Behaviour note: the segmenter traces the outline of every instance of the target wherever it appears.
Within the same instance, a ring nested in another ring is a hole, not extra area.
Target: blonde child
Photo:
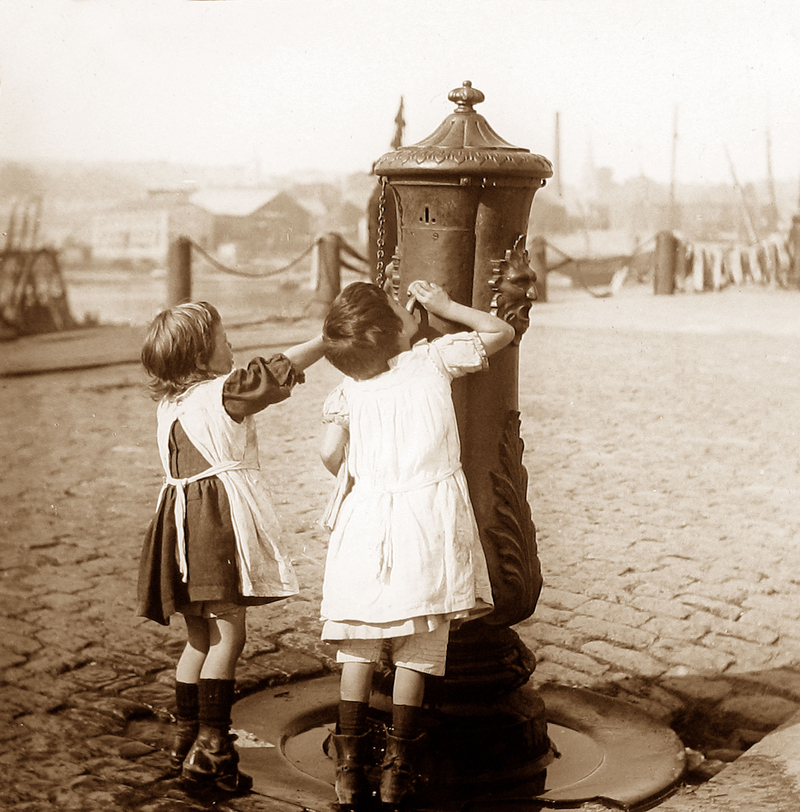
[[[341,806],[356,808],[368,802],[371,794],[366,775],[367,717],[373,670],[383,651],[388,650],[395,666],[392,719],[381,776],[381,802],[396,807],[412,797],[421,733],[419,720],[427,675],[443,676],[450,625],[490,612],[493,605],[487,569],[460,459],[460,442],[451,395],[452,379],[487,368],[487,359],[514,338],[514,328],[490,314],[457,303],[438,285],[418,281],[409,285],[408,295],[434,315],[463,325],[469,330],[411,344],[419,328],[413,315],[377,286],[367,283],[350,284],[333,303],[323,328],[324,356],[347,377],[327,398],[323,412],[327,427],[321,457],[329,472],[352,479],[352,489],[340,488],[345,497],[330,511],[332,528],[323,587],[323,639],[338,642],[337,660],[342,663],[338,725],[333,737],[337,758],[336,792]]]
[[[166,626],[174,612],[184,615],[188,638],[176,668],[176,697],[178,728],[170,754],[170,765],[186,779],[229,792],[247,792],[253,782],[238,770],[238,757],[230,730],[236,664],[246,640],[246,608],[297,594],[297,579],[280,541],[278,524],[260,466],[254,414],[289,397],[295,385],[304,381],[303,370],[323,356],[321,336],[269,358],[253,358],[245,368],[234,369],[232,350],[218,311],[206,301],[179,305],[159,313],[151,324],[140,356],[150,379],[151,394],[157,402],[157,442],[166,478],[154,517],[147,531],[140,563],[137,614]]]

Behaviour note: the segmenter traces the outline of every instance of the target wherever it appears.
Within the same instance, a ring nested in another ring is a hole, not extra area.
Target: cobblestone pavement
[[[535,614],[516,628],[539,660],[533,681],[582,686],[627,700],[675,727],[690,750],[691,781],[706,779],[800,709],[800,597],[798,405],[800,401],[800,292],[759,289],[660,298],[639,287],[604,300],[553,286],[550,303],[535,307],[521,350],[520,396],[530,501],[538,532],[545,586]],[[161,481],[154,439],[154,410],[135,364],[0,379],[0,434],[6,471],[0,482],[2,537],[0,620],[4,643],[0,656],[0,807],[17,812],[126,809],[157,812],[206,808],[282,812],[297,808],[256,794],[218,804],[188,797],[165,774],[174,665],[181,646],[181,626],[162,627],[133,617],[138,553]],[[339,375],[323,362],[310,370],[306,386],[259,418],[263,461],[272,474],[274,496],[303,589],[301,596],[249,612],[249,639],[237,677],[240,694],[330,670],[330,650],[320,644],[318,616],[325,536],[316,523],[332,482],[317,460],[320,405]],[[260,342],[280,343],[280,327],[266,325]],[[252,329],[246,337],[230,331],[235,348],[253,345]]]

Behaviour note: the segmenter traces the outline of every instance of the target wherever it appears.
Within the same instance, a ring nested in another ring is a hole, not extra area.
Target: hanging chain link
[[[379,199],[378,212],[377,249],[376,274],[376,284],[382,288],[386,280],[385,255],[386,227],[385,214],[387,177],[381,176],[381,187]]]

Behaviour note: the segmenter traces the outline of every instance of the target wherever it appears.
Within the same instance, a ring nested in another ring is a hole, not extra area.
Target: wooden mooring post
[[[789,234],[788,241],[788,249],[790,257],[790,264],[787,276],[788,286],[792,288],[800,288],[800,215],[795,214],[792,218],[792,223]]]
[[[663,231],[657,234],[654,260],[655,262],[653,278],[654,294],[659,295],[669,295],[674,293],[676,272],[676,257],[678,241],[675,235],[669,231]]]
[[[167,288],[167,301],[169,307],[191,301],[192,291],[191,266],[191,242],[188,238],[180,236],[173,240],[169,245]]]
[[[316,249],[316,272],[315,287],[312,312],[315,317],[323,317],[328,311],[332,302],[341,290],[341,272],[342,262],[341,257],[342,243],[341,236],[335,232],[327,232],[318,238]]]

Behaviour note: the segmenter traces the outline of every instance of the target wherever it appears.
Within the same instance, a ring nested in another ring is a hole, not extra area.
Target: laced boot
[[[366,770],[369,733],[358,735],[345,735],[334,732],[331,736],[336,753],[336,775],[335,788],[340,808],[344,810],[353,810],[362,809],[372,800],[372,792],[367,779]]]
[[[218,789],[228,793],[248,793],[252,787],[252,778],[238,770],[239,756],[233,744],[237,736],[227,732],[201,725],[198,735],[183,763],[182,774],[183,778],[193,784],[214,784]]]
[[[179,718],[177,722],[177,730],[170,750],[168,755],[170,767],[174,772],[180,772],[186,757],[193,745],[197,737],[199,729],[199,722],[196,720],[183,720]]]
[[[174,772],[180,772],[185,758],[192,746],[197,736],[199,728],[198,716],[199,710],[199,692],[197,683],[186,683],[175,681],[177,728],[171,748],[168,753],[169,765]]]
[[[237,736],[230,734],[230,715],[234,697],[234,680],[201,679],[199,683],[199,732],[183,762],[182,777],[191,785],[214,786],[225,793],[246,794],[252,787],[252,778],[238,770],[239,756],[233,744]]]
[[[416,791],[419,778],[418,765],[424,733],[412,739],[400,738],[388,732],[380,785],[380,797],[383,804],[390,809],[396,809],[407,806]]]

